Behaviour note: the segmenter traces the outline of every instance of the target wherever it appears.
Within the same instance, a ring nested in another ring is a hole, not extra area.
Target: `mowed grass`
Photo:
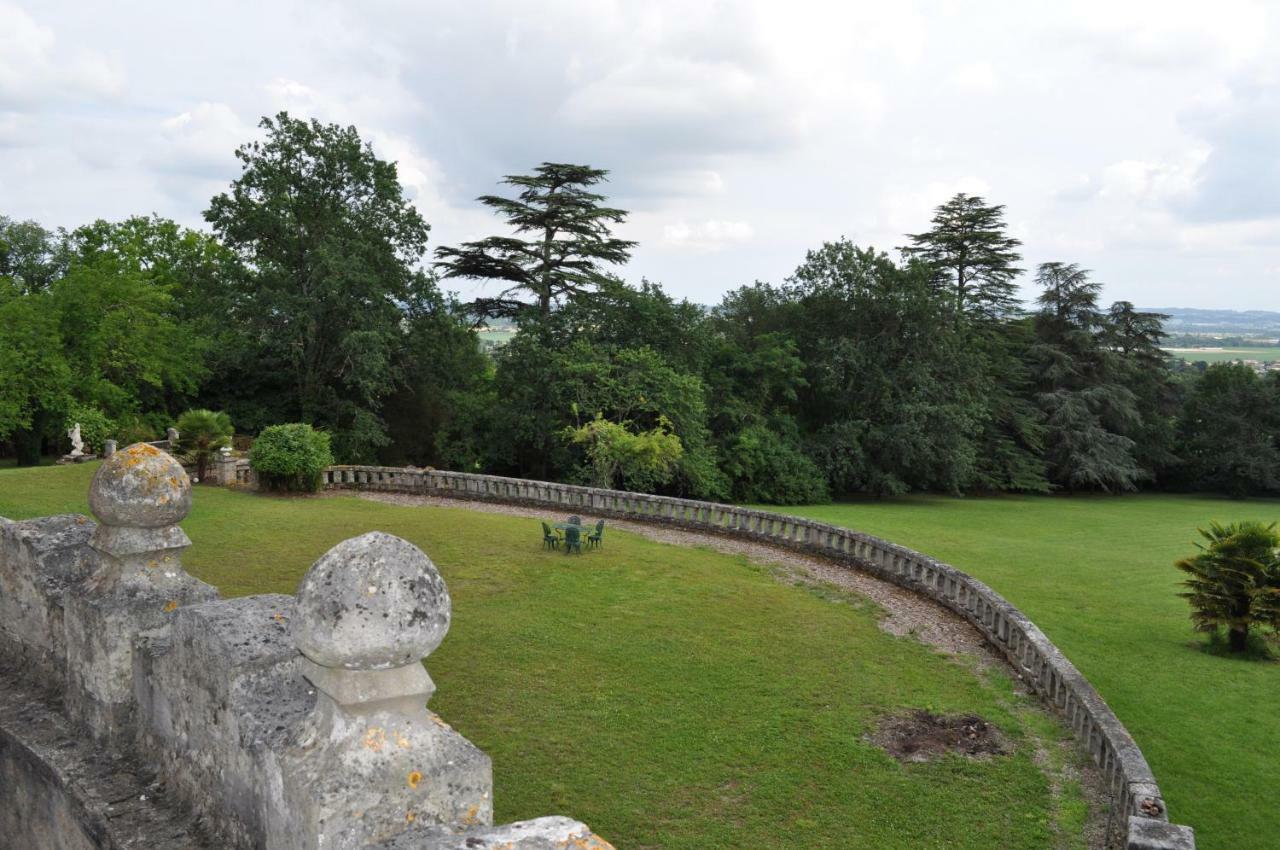
[[[1238,660],[1205,653],[1204,638],[1191,631],[1187,603],[1177,595],[1182,574],[1173,567],[1173,560],[1193,553],[1198,531],[1212,520],[1280,520],[1280,500],[1240,501],[1171,495],[1132,495],[1115,497],[1032,497],[954,498],[924,497],[785,509],[795,513],[871,533],[936,556],[983,580],[1028,614],[1094,684],[1135,737],[1152,766],[1175,820],[1196,827],[1200,850],[1280,848],[1280,663]]]
[[[394,506],[355,498],[276,498],[200,486],[184,526],[194,543],[183,559],[189,571],[231,595],[267,592],[292,593],[306,568],[332,544],[375,528],[405,537],[428,551],[448,583],[453,600],[453,626],[443,645],[426,663],[439,688],[431,707],[494,758],[496,816],[502,821],[559,813],[581,818],[621,848],[1078,848],[1085,807],[1077,785],[1057,795],[1033,758],[1036,742],[1061,740],[1062,730],[997,672],[978,674],[969,660],[945,657],[911,639],[890,637],[877,628],[878,609],[862,598],[781,581],[764,568],[712,550],[674,547],[611,530],[604,549],[573,557],[540,549],[541,530],[533,520],[453,509]],[[1016,745],[1014,753],[979,762],[953,756],[931,764],[898,764],[863,739],[879,716],[908,707],[981,714],[1003,729]],[[87,510],[85,493],[93,467],[0,471],[0,515],[12,518]],[[1049,746],[1051,762],[1064,750]]]

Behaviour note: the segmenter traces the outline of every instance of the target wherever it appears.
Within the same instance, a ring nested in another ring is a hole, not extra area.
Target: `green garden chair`
[[[566,554],[576,551],[578,554],[582,554],[581,543],[581,531],[577,526],[569,525],[564,530],[564,542]]]
[[[596,525],[594,532],[587,535],[587,542],[588,548],[596,546],[602,546],[602,541],[605,524],[604,520],[599,520]]]
[[[554,549],[558,548],[559,543],[559,539],[552,531],[550,527],[546,522],[542,522],[544,548],[549,548]]]

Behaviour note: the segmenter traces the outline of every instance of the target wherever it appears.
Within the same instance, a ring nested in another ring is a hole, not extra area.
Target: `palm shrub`
[[[1247,648],[1250,629],[1255,626],[1280,629],[1280,536],[1274,523],[1266,525],[1253,520],[1224,525],[1213,522],[1208,530],[1199,530],[1208,544],[1196,544],[1200,554],[1176,561],[1176,566],[1189,575],[1183,584],[1188,590],[1180,594],[1191,603],[1193,623],[1198,631],[1214,633],[1226,627],[1230,652],[1244,652]]]
[[[313,492],[320,488],[323,470],[334,462],[330,444],[330,435],[326,432],[318,431],[303,422],[266,427],[255,440],[250,451],[250,466],[257,474],[261,485],[269,490]]]
[[[196,464],[198,480],[204,480],[211,460],[219,449],[229,445],[234,432],[231,420],[227,414],[206,409],[195,409],[184,412],[177,420],[176,427],[179,433],[178,450],[188,462]]]

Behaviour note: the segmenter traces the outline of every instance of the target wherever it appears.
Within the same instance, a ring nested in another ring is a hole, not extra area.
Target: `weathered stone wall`
[[[400,492],[472,500],[486,500],[674,525],[751,539],[822,555],[912,590],[959,614],[981,632],[1035,691],[1059,715],[1105,776],[1116,808],[1126,820],[1126,845],[1129,850],[1189,850],[1195,846],[1191,828],[1170,823],[1156,780],[1135,740],[1090,683],[1027,616],[986,585],[952,566],[915,551],[866,534],[799,517],[715,503],[546,482],[434,470],[364,466],[334,466],[324,473],[325,488]],[[252,486],[253,480],[246,461],[237,470],[240,484]]]
[[[182,570],[181,553],[191,544],[179,525],[191,506],[191,482],[173,457],[153,445],[136,444],[109,456],[94,475],[88,499],[98,522],[76,514],[0,524],[0,848],[266,848],[286,850],[340,850],[347,848],[608,848],[585,824],[553,817],[494,828],[490,759],[426,707],[435,687],[421,662],[446,636],[452,610],[447,588],[429,558],[410,543],[378,531],[342,542],[313,564],[295,596],[268,595],[227,600]]]

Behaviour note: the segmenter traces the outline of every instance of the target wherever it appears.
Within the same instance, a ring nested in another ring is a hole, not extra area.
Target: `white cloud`
[[[1171,162],[1155,162],[1136,160],[1125,160],[1107,165],[1102,172],[1098,196],[1105,199],[1114,198],[1152,204],[1166,204],[1177,203],[1191,194],[1195,188],[1197,172],[1209,153],[1204,150],[1194,150]]]
[[[257,135],[255,129],[238,115],[232,107],[225,103],[202,102],[178,114],[160,121],[160,140],[157,151],[156,162],[165,171],[202,177],[220,177],[232,174],[236,171],[235,149]]]
[[[432,225],[433,246],[504,231],[502,223],[473,199],[544,160],[586,162],[612,171],[602,191],[633,214],[621,232],[642,242],[624,274],[663,280],[674,293],[713,303],[725,289],[756,279],[779,280],[821,241],[841,236],[889,249],[927,226],[935,206],[961,190],[1004,204],[1029,266],[1049,258],[1082,262],[1109,284],[1108,294],[1144,303],[1272,306],[1280,246],[1272,228],[1280,216],[1277,21],[1260,1],[1220,0],[1208,15],[1200,2],[1093,0],[1067,4],[1011,4],[998,11],[942,0],[875,1],[655,0],[646,3],[396,0],[358,6],[247,3],[95,6],[64,0],[0,0],[0,213],[64,225],[154,211],[197,226],[210,197],[240,171],[233,149],[256,136],[259,117],[280,111],[356,127],[381,156],[396,159],[407,194]],[[199,39],[173,40],[173,31],[201,33]]]
[[[116,60],[93,48],[60,49],[53,29],[40,23],[20,7],[0,2],[0,109],[27,107],[49,101],[67,98],[96,98],[119,95],[124,89],[124,75]]]
[[[969,63],[959,66],[949,78],[950,83],[957,91],[976,94],[993,94],[1001,87],[1001,80],[995,69],[989,62],[983,61]]]
[[[662,244],[678,248],[709,252],[748,242],[754,237],[754,229],[747,221],[706,220],[692,223],[681,221],[663,226]]]
[[[1086,46],[1099,58],[1114,64],[1151,69],[1184,68],[1193,65],[1236,67],[1249,62],[1260,54],[1267,42],[1267,10],[1265,4],[1251,0],[1220,0],[1214,3],[1210,13],[1202,2],[1159,0],[1078,0],[1062,7],[1066,20],[1057,27],[1068,38]]]

